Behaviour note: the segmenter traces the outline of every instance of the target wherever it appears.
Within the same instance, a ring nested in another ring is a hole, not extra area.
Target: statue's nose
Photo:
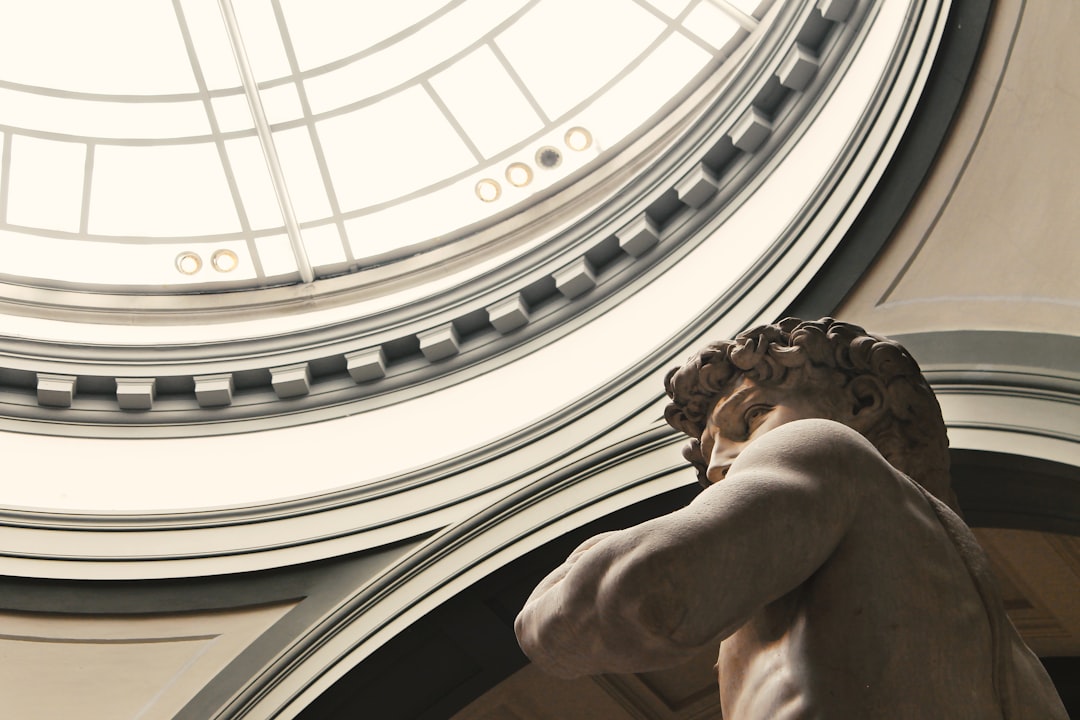
[[[724,479],[732,463],[738,454],[738,448],[718,444],[713,448],[706,474],[707,478],[711,484],[717,483]]]
[[[710,484],[718,483],[724,479],[730,467],[730,463],[722,465],[717,465],[713,464],[709,466],[706,476]]]

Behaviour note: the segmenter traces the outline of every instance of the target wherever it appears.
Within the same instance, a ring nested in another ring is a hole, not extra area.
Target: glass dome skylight
[[[284,284],[357,270],[454,239],[581,173],[607,150],[631,137],[694,85],[694,78],[717,67],[756,27],[770,3],[754,0],[453,0],[448,2],[360,3],[341,0],[45,0],[0,0],[0,279],[14,284],[120,292],[200,291]]]

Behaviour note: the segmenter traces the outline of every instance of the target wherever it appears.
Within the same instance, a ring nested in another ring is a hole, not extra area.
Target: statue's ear
[[[886,409],[886,396],[884,384],[879,378],[871,375],[862,375],[853,379],[846,388],[852,414],[862,421],[875,421]]]

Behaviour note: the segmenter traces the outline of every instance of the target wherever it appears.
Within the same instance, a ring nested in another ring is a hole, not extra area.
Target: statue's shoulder
[[[821,418],[792,420],[772,430],[754,441],[751,446],[778,452],[802,454],[808,453],[853,452],[861,454],[867,453],[881,457],[872,443],[857,431],[840,422]]]
[[[755,465],[797,471],[801,474],[820,475],[839,480],[852,473],[860,475],[868,471],[880,471],[892,474],[893,469],[873,444],[857,431],[841,423],[827,419],[811,418],[791,421],[772,430],[751,442],[736,462],[744,466]]]

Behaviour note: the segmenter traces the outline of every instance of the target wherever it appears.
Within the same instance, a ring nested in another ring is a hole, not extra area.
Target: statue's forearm
[[[530,659],[549,673],[565,677],[604,672],[638,671],[670,665],[683,657],[688,649],[676,643],[672,630],[680,623],[682,605],[669,579],[657,569],[663,558],[654,548],[649,548],[647,535],[640,527],[595,538],[577,551],[537,587],[517,619],[516,628],[520,644]]]
[[[723,482],[706,489],[686,508],[623,531],[599,537],[581,547],[537,588],[519,616],[516,629],[523,651],[545,670],[566,677],[591,673],[641,671],[669,666],[731,634],[758,609],[798,586],[826,561],[851,527],[866,479],[879,471],[883,458],[855,431],[828,421],[806,420],[773,430],[744,451]]]

